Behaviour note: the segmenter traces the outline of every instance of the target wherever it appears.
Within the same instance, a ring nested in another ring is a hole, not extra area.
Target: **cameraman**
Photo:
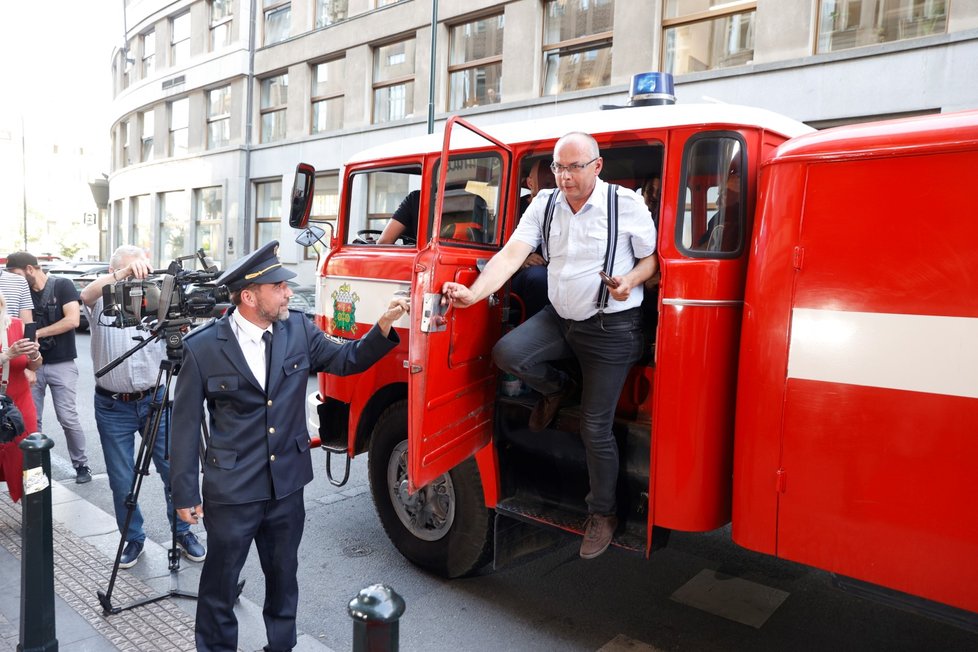
[[[69,455],[76,474],[76,483],[83,484],[92,480],[86,452],[86,438],[77,412],[76,395],[78,376],[75,330],[80,322],[79,294],[68,278],[50,277],[42,270],[35,255],[25,251],[18,251],[7,256],[6,270],[25,278],[29,286],[33,305],[34,318],[38,325],[37,339],[45,364],[36,370],[36,381],[31,388],[37,416],[37,429],[43,432],[42,417],[46,388],[50,388],[56,416],[65,434]]]
[[[145,437],[149,434],[147,419],[153,402],[164,400],[164,387],[159,387],[154,396],[153,390],[162,361],[166,359],[165,343],[161,339],[143,347],[96,381],[94,402],[96,419],[113,497],[116,520],[121,533],[127,513],[126,499],[134,476],[135,432]],[[91,336],[91,353],[95,369],[99,369],[127,353],[135,344],[134,338],[145,337],[146,333],[134,327],[119,328],[112,325],[113,318],[103,316],[103,287],[130,278],[141,280],[151,276],[153,269],[142,248],[123,244],[112,254],[108,273],[98,278],[83,289],[81,295],[89,319]],[[155,466],[161,477],[167,505],[167,517],[173,524],[174,512],[170,492],[169,461],[165,458],[169,417],[167,412],[162,418],[152,454]],[[123,534],[126,541],[119,566],[126,569],[135,565],[143,550],[145,538],[143,518],[136,504],[129,527]],[[177,542],[190,561],[203,561],[207,552],[185,522],[177,520]]]

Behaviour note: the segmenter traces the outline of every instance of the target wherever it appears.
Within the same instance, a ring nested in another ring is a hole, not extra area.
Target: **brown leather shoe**
[[[564,399],[577,392],[578,385],[576,381],[568,377],[559,391],[553,394],[541,397],[534,406],[529,419],[528,426],[531,431],[538,432],[545,430],[554,420]]]
[[[585,559],[592,559],[602,554],[609,546],[618,523],[617,517],[613,515],[606,515],[591,514],[588,518],[580,551],[580,556]]]
[[[535,405],[531,413],[528,424],[529,429],[534,432],[539,432],[544,430],[552,423],[556,416],[564,395],[564,391],[558,391],[557,393],[541,397]]]

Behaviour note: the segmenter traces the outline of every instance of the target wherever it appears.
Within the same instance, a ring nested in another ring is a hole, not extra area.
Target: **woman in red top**
[[[2,365],[4,380],[3,393],[9,395],[21,413],[25,424],[25,430],[12,441],[0,444],[0,480],[6,480],[11,497],[16,503],[23,493],[22,478],[23,456],[18,444],[23,438],[37,430],[37,418],[26,370],[35,370],[41,366],[42,359],[36,342],[24,338],[24,324],[19,318],[8,316],[6,308],[6,300],[0,292],[0,333],[4,333],[0,340],[0,361]]]

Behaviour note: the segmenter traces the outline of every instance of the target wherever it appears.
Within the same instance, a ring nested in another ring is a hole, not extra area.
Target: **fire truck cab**
[[[371,369],[350,379],[321,375],[318,394],[309,398],[310,432],[329,452],[351,456],[367,452],[372,495],[385,530],[401,554],[422,567],[453,578],[552,544],[548,532],[583,533],[588,485],[576,406],[563,408],[549,431],[531,433],[526,420],[537,397],[504,384],[490,357],[494,342],[522,319],[522,299],[505,288],[472,308],[445,310],[439,290],[447,280],[470,285],[486,261],[506,242],[519,218],[525,176],[538,159],[549,163],[556,140],[569,131],[587,131],[600,143],[604,180],[637,190],[655,176],[662,180],[657,219],[661,279],[645,296],[646,352],[629,376],[618,405],[614,432],[620,449],[619,526],[613,545],[645,556],[667,542],[669,530],[709,531],[733,521],[733,537],[740,545],[976,611],[978,525],[963,515],[978,499],[976,418],[978,414],[978,351],[964,334],[978,335],[978,221],[960,219],[968,184],[949,181],[978,170],[978,114],[822,132],[768,111],[731,105],[663,105],[570,115],[479,129],[453,116],[442,134],[402,140],[355,155],[344,169],[338,222],[322,258],[318,284],[319,325],[328,335],[355,339],[368,329],[397,291],[410,296],[412,312],[395,325],[403,343]],[[312,166],[298,166],[291,225],[304,228],[315,197]],[[944,357],[933,360],[913,347],[925,333]],[[969,581],[954,589],[951,564],[971,566]],[[380,243],[391,218],[405,225],[396,241]],[[882,362],[891,366],[861,375],[858,367]],[[927,380],[903,382],[926,366]],[[907,366],[889,356],[912,356]],[[845,340],[848,348],[824,350]]]

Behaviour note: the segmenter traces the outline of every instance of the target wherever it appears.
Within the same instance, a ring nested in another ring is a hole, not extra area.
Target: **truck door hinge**
[[[782,468],[776,472],[776,489],[777,493],[785,493],[786,487],[786,471]]]
[[[804,248],[800,246],[795,246],[793,252],[793,257],[792,262],[794,270],[800,271],[803,266],[804,252]]]
[[[420,365],[412,364],[407,360],[404,360],[402,364],[404,368],[409,370],[409,373],[414,374],[422,372],[422,367]]]

